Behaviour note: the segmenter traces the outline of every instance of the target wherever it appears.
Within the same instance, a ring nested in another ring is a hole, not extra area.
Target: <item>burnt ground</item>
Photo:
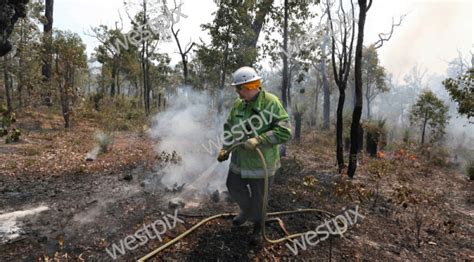
[[[291,144],[271,192],[269,211],[294,210],[300,208],[318,208],[337,214],[342,213],[344,208],[353,208],[357,205],[364,218],[346,232],[343,237],[334,236],[295,255],[283,244],[258,246],[250,241],[251,224],[232,229],[230,219],[213,220],[179,242],[155,256],[151,261],[242,261],[266,259],[289,261],[295,260],[336,261],[474,261],[473,241],[474,237],[474,185],[464,177],[454,164],[436,165],[413,147],[396,147],[377,158],[362,157],[356,178],[350,180],[336,173],[331,134],[313,133],[304,137],[301,144]],[[64,131],[58,127],[36,127],[25,133],[22,143],[0,146],[0,162],[2,166],[0,177],[0,214],[47,205],[49,210],[19,219],[21,231],[20,236],[0,244],[0,261],[111,261],[105,248],[134,233],[143,226],[163,217],[162,213],[173,214],[167,202],[176,195],[159,185],[156,166],[161,161],[154,158],[153,143],[143,136],[130,132],[117,133],[112,150],[87,163],[83,157],[94,144],[87,139],[98,127],[93,123],[87,123],[73,131]],[[118,261],[133,261],[145,255],[197,223],[205,217],[220,213],[237,211],[236,205],[221,199],[218,203],[205,196],[198,207],[179,209],[179,215],[185,224],[178,223],[175,229],[167,231],[162,242],[155,239],[142,246],[119,257]],[[313,230],[322,223],[325,217],[315,213],[280,216],[291,233]],[[283,235],[275,225],[269,225],[269,235],[275,238]]]

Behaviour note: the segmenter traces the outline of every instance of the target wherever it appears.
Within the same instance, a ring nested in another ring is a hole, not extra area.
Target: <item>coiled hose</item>
[[[262,234],[263,238],[268,242],[274,244],[280,243],[286,240],[290,241],[291,239],[302,236],[306,233],[298,233],[290,235],[277,239],[271,239],[267,237],[265,229],[265,223],[267,215],[270,216],[285,215],[297,213],[312,212],[317,212],[325,214],[332,217],[335,215],[325,210],[317,209],[299,209],[291,211],[287,211],[273,212],[267,214],[268,192],[269,187],[268,184],[268,176],[269,178],[266,162],[262,152],[257,146],[256,150],[259,156],[261,162],[265,171],[264,184],[264,191],[262,207],[262,218],[261,222]],[[209,221],[219,218],[228,218],[232,217],[236,215],[235,213],[222,213],[203,219],[197,224],[192,227],[176,237],[160,247],[146,255],[138,260],[140,262],[145,261],[154,256],[163,250],[177,242],[201,226]],[[228,155],[239,146],[243,145],[244,141],[233,145],[228,151]]]

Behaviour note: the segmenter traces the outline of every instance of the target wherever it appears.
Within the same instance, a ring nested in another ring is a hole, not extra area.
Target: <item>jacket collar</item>
[[[258,110],[256,111],[260,111],[261,106],[262,102],[263,101],[265,97],[265,93],[266,93],[264,89],[262,88],[258,94],[250,101],[245,103],[247,107],[248,106],[250,106],[252,108]]]

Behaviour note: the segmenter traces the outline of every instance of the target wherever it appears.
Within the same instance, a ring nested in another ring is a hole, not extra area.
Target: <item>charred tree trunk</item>
[[[64,125],[65,129],[70,127],[69,104],[69,95],[68,93],[69,85],[71,85],[71,81],[72,75],[73,73],[71,68],[70,65],[65,64],[64,72],[61,73],[59,69],[60,68],[59,61],[59,57],[56,57],[55,61],[56,65],[56,73],[58,77],[57,81],[60,95],[60,98],[62,113],[64,121]]]
[[[339,172],[341,172],[344,167],[343,143],[343,107],[345,99],[345,92],[344,90],[340,90],[339,100],[338,100],[336,128],[336,155],[338,166]]]
[[[282,94],[282,103],[284,108],[287,109],[288,105],[288,100],[287,96],[288,92],[288,41],[288,22],[289,18],[288,5],[288,0],[284,0],[284,14],[283,35],[283,48],[282,57],[283,63],[282,82],[282,86],[281,90]]]
[[[116,71],[116,81],[115,79],[116,85],[116,91],[117,95],[120,95],[121,94],[120,85],[120,72],[118,68]]]
[[[359,139],[361,126],[360,125],[360,120],[362,113],[363,96],[362,91],[363,84],[362,81],[362,54],[364,35],[364,31],[366,16],[368,10],[372,4],[372,0],[369,0],[369,4],[367,6],[367,0],[358,0],[359,6],[358,34],[356,47],[355,62],[355,105],[352,118],[351,131],[351,146],[349,159],[348,176],[352,178],[356,172],[357,166],[357,155],[359,151]]]
[[[24,23],[20,23],[20,34],[19,51],[18,49],[19,57],[19,68],[24,68],[24,46],[25,42],[24,37]],[[23,103],[22,94],[25,81],[24,80],[24,76],[23,74],[19,74],[19,79],[17,87],[18,91],[18,97],[19,107],[21,108],[23,107]]]
[[[183,70],[184,84],[187,85],[188,83],[188,65],[186,56],[183,56],[182,54]]]
[[[148,54],[149,45],[148,41],[143,41],[142,45],[141,56],[141,66],[143,86],[143,95],[144,107],[145,115],[147,116],[149,115],[151,111],[150,102],[150,92],[151,90],[149,78],[149,52]],[[147,1],[143,0],[143,25],[147,25],[148,22],[147,17]]]
[[[158,95],[158,110],[162,109],[161,108],[161,105],[162,95],[160,92]]]
[[[422,131],[421,144],[423,145],[425,140],[426,124],[427,126],[428,117],[426,112],[425,117],[423,124]]]
[[[339,90],[339,96],[336,121],[336,155],[338,168],[338,172],[341,173],[345,167],[344,163],[343,146],[343,110],[349,73],[351,67],[353,43],[355,32],[354,6],[351,0],[351,19],[343,19],[342,23],[340,22],[339,26],[344,29],[341,33],[342,42],[340,44],[342,50],[338,53],[336,46],[337,44],[333,22],[334,22],[331,17],[331,5],[329,0],[326,2],[327,8],[328,20],[330,25],[331,39],[331,58],[334,78]],[[340,12],[342,12],[341,16],[347,17],[342,4],[339,7]],[[338,59],[336,60],[336,55]]]
[[[321,87],[319,85],[319,80],[318,82],[318,86],[316,86],[315,98],[314,115],[312,118],[311,125],[312,126],[316,126],[318,123],[318,117],[319,109],[318,111],[319,106],[318,101],[319,103],[319,98]]]
[[[378,140],[377,135],[371,132],[367,132],[366,135],[366,150],[368,154],[372,157],[375,157],[377,153],[378,148]]]
[[[54,0],[45,0],[45,14],[46,22],[43,27],[44,45],[43,64],[42,69],[42,73],[44,82],[49,82],[51,79],[51,75],[52,53],[52,38],[53,18],[53,14]]]
[[[188,83],[188,59],[187,55],[192,49],[195,44],[196,43],[191,43],[191,45],[185,50],[182,49],[178,36],[179,30],[179,28],[176,32],[174,29],[174,23],[171,27],[171,31],[175,39],[181,58],[181,59],[183,66],[183,75],[184,79],[183,80],[185,85],[189,84]]]
[[[146,55],[145,56],[146,51],[144,50],[143,50],[141,66],[142,68],[143,90],[143,95],[144,107],[145,115],[149,116],[150,110],[150,92],[148,80],[148,63]]]
[[[294,112],[295,124],[295,134],[294,139],[299,143],[301,139],[301,135],[302,119],[302,113],[300,112],[296,112],[295,114]]]
[[[4,79],[5,95],[6,93],[7,111],[12,113],[13,109],[11,95],[11,80],[9,74],[8,65],[8,61],[7,56],[4,56]]]
[[[292,80],[292,69],[290,69],[288,75],[288,84],[287,93],[288,107],[292,108],[291,107],[292,102],[291,99],[291,95],[292,83],[291,78]]]
[[[115,67],[116,66],[113,66],[111,72],[111,80],[110,85],[111,83],[110,90],[110,96],[113,97],[115,96],[116,77],[116,71],[117,71]]]
[[[364,130],[361,124],[359,124],[358,134],[357,145],[358,145],[357,148],[357,152],[359,153],[361,152],[363,148],[364,134]]]
[[[328,130],[330,127],[330,87],[326,72],[326,66],[325,62],[322,62],[321,68],[323,84],[323,94],[324,98],[323,107],[323,129]]]

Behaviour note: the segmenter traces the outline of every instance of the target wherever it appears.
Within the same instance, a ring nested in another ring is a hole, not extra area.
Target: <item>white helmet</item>
[[[239,85],[247,83],[258,80],[262,79],[261,78],[253,68],[246,66],[240,68],[233,73],[233,83],[230,85]]]

